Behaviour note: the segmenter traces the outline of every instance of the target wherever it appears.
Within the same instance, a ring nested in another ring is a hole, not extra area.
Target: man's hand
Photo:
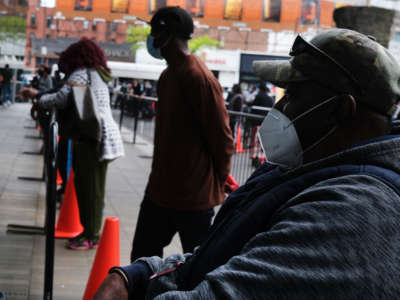
[[[92,300],[128,300],[128,292],[126,288],[125,284],[121,276],[115,273],[110,273],[106,278],[101,285]]]

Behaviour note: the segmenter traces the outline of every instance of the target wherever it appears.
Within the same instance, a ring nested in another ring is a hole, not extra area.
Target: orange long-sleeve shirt
[[[200,59],[192,55],[185,57],[180,65],[170,66],[161,74],[158,84],[158,98],[153,159],[152,168],[146,192],[150,200],[163,207],[187,210],[201,210],[213,207],[221,203],[224,199],[224,184],[230,169],[230,161],[233,151],[233,142],[229,124],[229,119],[222,94],[222,89],[217,80]]]

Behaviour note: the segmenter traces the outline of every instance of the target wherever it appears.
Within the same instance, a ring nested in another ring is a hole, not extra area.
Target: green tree
[[[129,43],[133,44],[131,49],[132,53],[136,53],[137,49],[143,45],[146,40],[148,35],[150,34],[151,28],[150,26],[142,27],[129,26],[127,30],[127,36],[126,40],[128,44]],[[212,47],[221,47],[220,41],[212,39],[209,35],[203,35],[189,41],[189,48],[190,52],[194,54],[198,51],[203,47],[207,46]]]
[[[14,16],[4,16],[0,17],[0,40],[3,40],[8,38],[17,39],[24,39],[26,34],[26,29],[27,25],[26,22],[26,18],[22,17]]]
[[[146,40],[148,35],[150,34],[151,28],[150,26],[143,27],[141,26],[129,26],[127,30],[127,35],[126,42],[132,44],[133,44],[131,50],[134,55],[139,47],[141,47]]]
[[[220,48],[222,46],[221,45],[220,41],[212,39],[209,35],[206,34],[193,39],[189,41],[189,48],[190,52],[194,54],[202,48],[207,46],[210,47],[216,47]]]

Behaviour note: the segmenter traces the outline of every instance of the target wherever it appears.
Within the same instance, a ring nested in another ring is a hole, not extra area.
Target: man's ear
[[[349,94],[346,95],[338,96],[342,98],[337,101],[338,105],[339,104],[337,108],[336,115],[337,120],[339,125],[340,124],[345,123],[350,121],[353,120],[356,114],[357,106],[357,104],[353,96]]]

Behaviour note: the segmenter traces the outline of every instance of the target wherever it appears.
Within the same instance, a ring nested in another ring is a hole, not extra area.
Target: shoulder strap
[[[71,81],[67,81],[64,83],[72,86],[78,86],[83,87],[88,85],[85,84]]]
[[[88,79],[88,84],[90,87],[91,83],[91,77],[89,68],[86,68]]]
[[[86,72],[88,77],[87,78],[87,84],[77,82],[73,81],[68,81],[68,79],[65,83],[65,84],[73,86],[77,86],[81,87],[90,86],[91,84],[91,77],[90,73],[89,68],[86,68]],[[84,77],[82,76],[81,76],[82,78]]]

